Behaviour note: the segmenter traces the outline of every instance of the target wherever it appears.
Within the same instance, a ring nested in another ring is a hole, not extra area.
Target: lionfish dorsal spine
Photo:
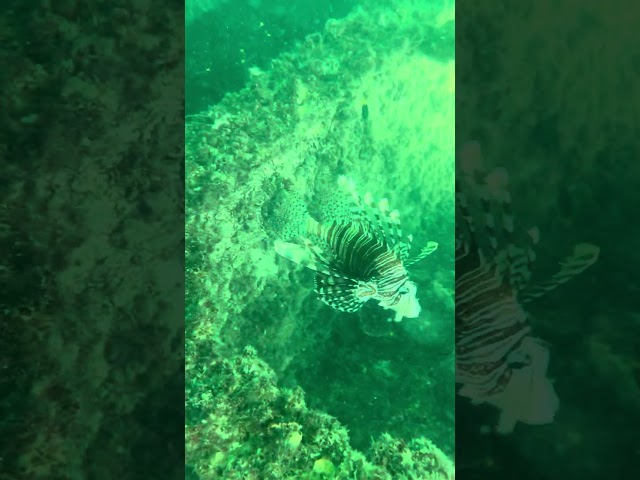
[[[513,215],[511,208],[511,196],[508,190],[508,174],[502,169],[497,169],[484,177],[482,185],[476,180],[477,172],[461,174],[456,182],[456,215],[462,222],[456,222],[456,235],[461,237],[459,241],[466,245],[461,255],[468,255],[471,249],[479,250],[481,258],[486,261],[496,263],[504,274],[504,279],[519,290],[529,281],[535,254],[532,248],[538,238],[529,234],[516,240]],[[471,192],[471,199],[467,193]]]
[[[369,231],[379,242],[387,245],[392,249],[405,243],[402,239],[403,234],[400,217],[400,213],[397,209],[391,210],[387,198],[381,198],[377,203],[372,195],[368,192],[361,198],[356,189],[354,182],[342,176],[338,183],[344,191],[350,195],[355,204],[356,209],[359,213],[359,217]],[[406,247],[407,251],[411,247]],[[398,251],[403,251],[400,247]]]

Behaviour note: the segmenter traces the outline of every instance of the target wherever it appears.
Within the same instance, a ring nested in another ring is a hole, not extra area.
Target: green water
[[[511,436],[482,435],[480,431],[494,413],[490,408],[476,408],[461,399],[456,408],[456,463],[458,478],[487,478],[498,479],[631,478],[637,475],[638,442],[637,427],[640,423],[640,390],[638,384],[638,317],[636,280],[638,230],[633,212],[638,204],[637,119],[638,83],[626,80],[636,76],[637,47],[630,48],[638,19],[620,4],[568,1],[556,2],[528,2],[499,7],[481,2],[456,2],[456,48],[459,97],[456,104],[456,137],[461,143],[471,138],[481,142],[489,165],[506,167],[510,175],[514,211],[524,226],[538,225],[541,234],[537,251],[540,279],[557,268],[557,263],[576,243],[587,242],[600,246],[600,258],[594,266],[548,296],[528,306],[534,333],[550,343],[550,371],[561,405],[551,425],[517,427]]]
[[[278,2],[225,2],[187,23],[186,224],[187,250],[187,461],[190,478],[452,478],[454,449],[453,257],[454,109],[453,4],[402,1],[350,2],[295,2],[284,11]],[[370,301],[357,313],[344,313],[319,302],[313,291],[313,273],[277,256],[273,248],[275,237],[266,205],[284,189],[301,195],[312,210],[335,189],[339,174],[353,178],[361,195],[369,191],[377,200],[385,196],[401,216],[404,235],[412,234],[415,254],[431,239],[440,243],[437,251],[408,270],[423,308],[419,317],[388,323],[389,314]]]

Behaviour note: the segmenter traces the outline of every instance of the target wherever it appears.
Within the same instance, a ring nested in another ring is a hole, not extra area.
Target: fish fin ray
[[[429,241],[426,246],[422,248],[421,252],[413,259],[405,263],[406,267],[412,265],[418,262],[434,252],[438,248],[439,244],[434,241]]]
[[[356,294],[359,283],[355,280],[333,275],[328,275],[318,272],[314,277],[315,290],[319,300],[331,307],[338,310],[349,313],[354,313],[361,309],[366,299],[360,299]]]
[[[591,244],[583,243],[575,246],[573,253],[560,262],[561,269],[548,280],[529,287],[522,292],[519,298],[524,304],[532,301],[555,289],[559,286],[565,283],[588,268],[596,262],[599,256],[600,248]]]

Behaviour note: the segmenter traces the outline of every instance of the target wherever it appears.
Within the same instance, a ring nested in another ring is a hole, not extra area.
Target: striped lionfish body
[[[390,210],[387,199],[382,199],[376,204],[369,193],[360,199],[353,182],[342,175],[337,183],[351,204],[346,214],[322,223],[317,221],[308,214],[305,207],[301,212],[304,224],[296,243],[277,240],[275,244],[276,253],[315,272],[315,291],[322,302],[338,310],[345,312],[357,312],[368,300],[375,300],[383,309],[395,311],[395,321],[400,321],[403,317],[414,318],[420,314],[421,308],[417,296],[417,285],[409,279],[407,267],[432,253],[439,244],[430,241],[415,258],[409,259],[412,236],[403,237],[398,210]]]
[[[497,428],[500,433],[509,433],[518,421],[530,424],[544,424],[552,421],[559,404],[552,382],[546,377],[550,350],[545,342],[532,336],[527,314],[521,306],[555,288],[587,268],[597,260],[599,249],[593,245],[583,244],[576,246],[573,254],[561,262],[561,270],[549,280],[541,284],[531,285],[531,267],[535,257],[532,247],[537,243],[539,235],[535,227],[518,238],[510,208],[510,197],[506,172],[500,168],[488,173],[482,170],[482,157],[478,144],[468,144],[461,155],[459,171],[456,178],[456,382],[460,385],[459,394],[471,399],[473,403],[489,403],[499,408],[501,412]]]

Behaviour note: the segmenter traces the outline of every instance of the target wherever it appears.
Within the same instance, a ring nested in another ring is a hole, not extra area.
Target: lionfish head
[[[379,305],[386,309],[390,309],[396,312],[396,315],[394,321],[398,322],[402,320],[402,318],[417,318],[422,310],[417,295],[417,287],[414,282],[407,280],[403,286],[399,288],[395,296],[392,304],[386,304],[382,300]]]
[[[517,422],[532,425],[540,425],[547,424],[552,422],[559,407],[559,400],[552,381],[547,375],[547,370],[549,359],[549,352],[546,346],[538,338],[526,337],[523,341],[521,347],[530,359],[529,364],[521,368],[513,368],[509,381],[504,390],[494,397],[487,400],[491,404],[499,408],[501,412],[498,424],[496,428],[497,433],[511,433]]]

